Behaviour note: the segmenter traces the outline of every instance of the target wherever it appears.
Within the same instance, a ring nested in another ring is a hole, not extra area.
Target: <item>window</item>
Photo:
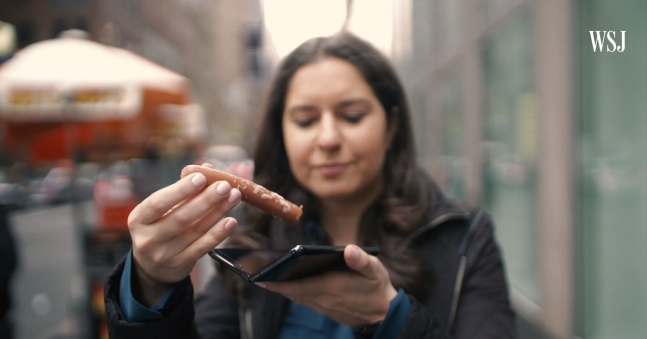
[[[432,22],[433,24],[432,31],[434,43],[433,48],[434,57],[443,56],[454,51],[460,47],[462,32],[462,25],[463,23],[461,1],[449,0],[434,0],[432,4]]]
[[[465,187],[469,162],[466,157],[465,148],[465,124],[462,106],[462,88],[460,78],[460,72],[451,72],[447,77],[442,79],[439,84],[438,89],[438,100],[440,104],[441,120],[442,129],[439,131],[442,135],[441,139],[442,147],[442,156],[435,158],[433,168],[434,177],[444,193],[453,198],[462,199],[466,198],[465,191]]]
[[[647,245],[647,153],[644,148],[647,143],[647,42],[647,23],[644,19],[647,8],[647,1],[633,1],[609,2],[601,0],[585,1],[579,2],[580,19],[578,29],[579,57],[579,117],[578,170],[580,186],[579,193],[580,205],[578,222],[579,228],[578,302],[579,336],[588,339],[609,339],[614,338],[643,339],[647,330]],[[626,48],[624,53],[593,52],[589,30],[627,30]]]
[[[485,40],[483,51],[486,92],[485,143],[487,148],[484,170],[484,205],[493,216],[497,226],[497,237],[502,245],[509,281],[511,286],[533,301],[539,303],[536,215],[537,194],[536,181],[536,168],[538,119],[534,90],[534,63],[533,14],[529,6],[511,16]]]

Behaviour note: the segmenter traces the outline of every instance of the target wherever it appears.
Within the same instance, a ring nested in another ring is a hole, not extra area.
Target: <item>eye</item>
[[[343,115],[343,119],[350,123],[354,124],[359,122],[362,120],[365,115],[365,113],[361,112],[348,112],[350,113],[346,113]]]
[[[314,118],[302,117],[298,118],[296,118],[295,121],[296,124],[301,127],[307,127],[313,124],[315,120]]]

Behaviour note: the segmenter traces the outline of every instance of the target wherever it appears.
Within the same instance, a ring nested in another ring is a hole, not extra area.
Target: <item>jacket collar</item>
[[[432,182],[433,205],[429,207],[432,211],[428,220],[419,227],[410,233],[398,248],[398,251],[404,250],[409,244],[419,237],[446,222],[452,220],[470,220],[471,214],[469,207],[465,203],[451,199],[442,192],[435,182]]]
[[[466,203],[447,197],[434,181],[432,184],[432,193],[434,198],[432,207],[430,206],[432,212],[426,224],[435,223],[439,224],[443,222],[442,218],[447,218],[448,216],[453,215],[457,218],[469,218],[470,214],[470,208]],[[455,218],[449,218],[453,220]]]

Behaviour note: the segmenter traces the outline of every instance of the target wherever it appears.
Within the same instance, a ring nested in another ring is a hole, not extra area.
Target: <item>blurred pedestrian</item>
[[[11,313],[12,305],[10,289],[11,280],[17,265],[16,249],[10,223],[9,212],[9,207],[4,204],[0,204],[0,338],[13,338],[13,318]]]
[[[24,201],[24,191],[21,185],[24,167],[19,163],[15,163],[10,167],[8,175],[8,182],[0,185],[0,338],[13,339],[14,321],[12,313],[11,286],[12,278],[17,267],[17,251],[11,223],[11,212],[20,206]]]
[[[224,215],[240,202],[241,193],[224,181],[207,187],[202,173],[186,177],[146,198],[130,215],[129,226],[134,245],[131,253],[117,267],[106,283],[106,304],[111,336],[115,338],[396,338],[515,338],[516,334],[501,255],[494,238],[492,221],[480,211],[446,199],[429,176],[417,165],[409,111],[403,89],[390,63],[373,46],[352,35],[346,33],[310,40],[296,49],[281,63],[271,90],[254,157],[254,181],[304,207],[304,216],[293,225],[250,209],[242,223]],[[350,270],[331,272],[290,282],[249,284],[227,271],[214,278],[195,301],[188,275],[195,262],[229,236],[228,247],[263,248],[290,248],[298,244],[345,245],[344,258]],[[357,246],[379,246],[380,257],[370,256]]]

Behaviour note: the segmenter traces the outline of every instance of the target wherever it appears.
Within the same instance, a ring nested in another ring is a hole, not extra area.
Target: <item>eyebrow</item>
[[[336,105],[336,108],[345,108],[350,107],[356,105],[362,105],[366,108],[370,109],[371,108],[371,104],[369,100],[361,98],[356,98],[358,99],[351,99],[345,100]]]
[[[315,111],[317,109],[316,106],[310,105],[304,104],[306,105],[299,105],[289,108],[288,112],[287,110],[288,115],[291,115],[295,113],[300,111],[309,112]]]

